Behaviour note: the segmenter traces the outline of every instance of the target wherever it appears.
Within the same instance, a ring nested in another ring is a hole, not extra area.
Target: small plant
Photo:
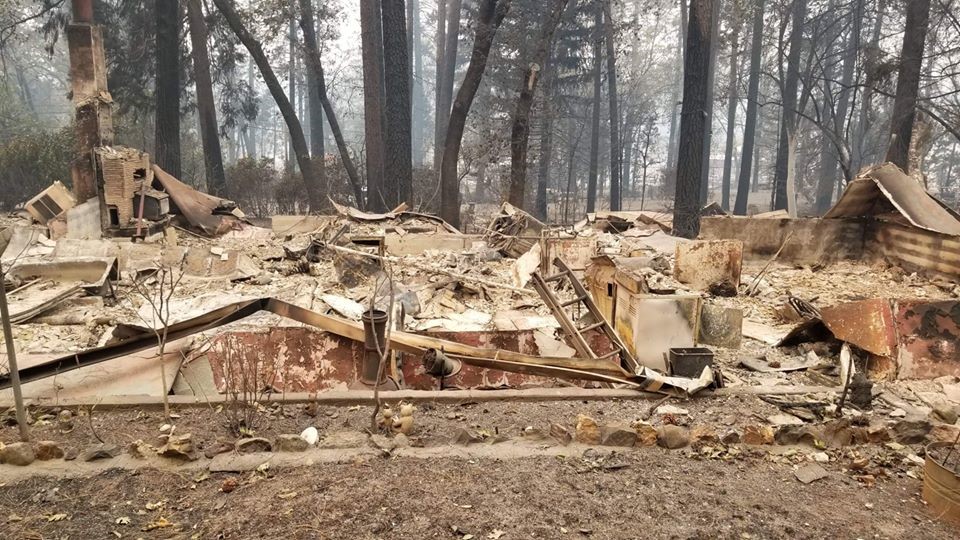
[[[224,410],[227,420],[227,427],[234,436],[249,437],[255,434],[266,411],[262,404],[274,393],[274,384],[278,377],[277,358],[266,359],[260,349],[241,343],[242,336],[230,334],[222,338],[224,392],[228,398]]]

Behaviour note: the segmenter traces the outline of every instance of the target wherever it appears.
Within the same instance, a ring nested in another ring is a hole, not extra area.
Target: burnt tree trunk
[[[309,113],[310,143],[311,155],[314,160],[323,158],[325,154],[323,119],[323,111],[319,89],[318,74],[309,57],[313,50],[319,51],[314,20],[314,9],[311,0],[299,0],[300,19],[299,23],[303,34],[305,53],[305,62],[307,77],[307,101]],[[322,183],[326,186],[325,169],[321,168],[318,172]],[[363,204],[357,201],[358,206]]]
[[[686,158],[678,160],[676,191],[673,224],[673,235],[694,239],[699,233],[700,219],[700,191],[703,167],[705,128],[705,117],[703,113],[708,95],[708,72],[710,60],[713,0],[691,0],[684,71],[684,86],[681,116],[679,147],[684,150]]]
[[[156,67],[155,156],[155,162],[168,173],[177,178],[181,178],[180,115],[180,35],[181,23],[179,7],[179,0],[169,0],[156,3],[156,40],[155,55]]]
[[[666,175],[664,185],[665,194],[671,194],[675,191],[676,173],[676,166],[678,150],[676,142],[677,137],[678,119],[677,111],[680,106],[680,91],[683,86],[683,70],[685,58],[686,34],[688,25],[686,0],[679,0],[680,8],[680,23],[678,31],[678,54],[679,60],[676,72],[676,79],[674,83],[674,90],[671,95],[671,102],[670,111],[671,117],[666,168]]]
[[[556,76],[552,68],[548,68],[549,70],[546,75],[546,90],[542,104],[542,123],[538,175],[534,206],[535,216],[542,221],[546,221],[548,205],[547,196],[550,172],[550,163],[553,157],[552,141],[553,137],[553,119],[554,111],[552,104],[555,99],[556,85]]]
[[[900,59],[896,93],[891,121],[890,140],[885,159],[901,168],[905,173],[909,173],[910,164],[909,153],[916,111],[924,47],[929,20],[930,0],[912,0],[907,2],[906,15],[906,23]]]
[[[798,120],[797,107],[801,52],[803,43],[802,38],[806,13],[806,0],[794,0],[791,11],[792,27],[785,79],[782,87],[780,128],[776,158],[774,178],[773,209],[795,211],[793,198],[795,194],[788,189],[789,180],[793,174],[792,156],[796,142],[796,132]]]
[[[364,96],[364,123],[367,185],[367,210],[379,212],[387,210],[383,192],[384,186],[384,149],[385,101],[383,47],[380,0],[361,0],[360,5],[362,61]]]
[[[527,156],[529,133],[529,118],[535,92],[544,65],[552,46],[553,36],[558,25],[568,0],[552,0],[548,7],[534,54],[524,72],[521,83],[522,85],[513,118],[511,134],[511,177],[509,202],[515,206],[523,208],[526,188]]]
[[[435,171],[440,169],[448,126],[453,95],[453,89],[456,67],[460,20],[461,16],[461,0],[448,0],[445,4],[445,12],[446,16],[442,62],[438,73],[439,77],[438,81],[436,111],[436,127],[437,139],[435,143],[437,149],[434,159]]]
[[[619,129],[620,125],[620,118],[618,106],[617,81],[613,22],[612,18],[611,0],[607,0],[603,5],[606,37],[607,74],[608,86],[609,114],[610,140],[610,211],[621,211],[622,191],[622,161],[622,149]]]
[[[452,107],[442,160],[441,177],[441,194],[440,217],[455,227],[460,227],[460,188],[457,167],[460,149],[467,116],[477,91],[480,85],[494,37],[510,6],[511,0],[483,0],[478,7],[475,39],[469,65]]]
[[[388,207],[392,208],[404,202],[413,203],[412,180],[411,94],[410,76],[407,50],[404,0],[381,0],[384,60],[384,79],[386,95],[385,106],[386,110],[384,166],[385,180],[383,190]]]
[[[265,83],[278,107],[288,129],[294,149],[295,154],[305,184],[311,210],[318,211],[324,206],[319,190],[318,182],[312,166],[309,151],[300,122],[276,75],[270,65],[261,45],[249,32],[245,27],[233,6],[231,0],[213,0],[216,7],[220,10],[231,29],[237,36],[257,64]]]
[[[588,173],[586,200],[586,213],[593,213],[596,207],[599,161],[600,110],[602,95],[601,68],[602,64],[602,11],[598,2],[595,8],[595,22],[593,30],[593,67],[592,72],[593,86],[590,151]]]
[[[722,0],[713,0],[712,12],[711,17],[713,21],[710,40],[713,45],[711,49],[709,60],[707,90],[707,95],[704,112],[705,116],[705,132],[703,150],[704,155],[703,160],[704,165],[701,174],[700,203],[701,207],[705,205],[709,197],[710,187],[710,177],[712,150],[712,139],[713,129],[716,68],[719,46],[719,17]]]
[[[735,14],[731,22],[732,26],[728,85],[729,91],[727,113],[727,128],[721,191],[721,208],[729,211],[734,148],[736,112],[739,100],[738,83],[739,37],[741,23],[739,19]]]
[[[737,192],[734,210],[735,215],[746,215],[748,198],[751,186],[751,169],[760,165],[754,161],[759,102],[759,89],[762,54],[763,16],[764,0],[759,0],[754,8],[753,26],[752,30],[750,70],[748,86],[746,115]]]
[[[188,21],[192,48],[192,56],[197,97],[197,102],[201,139],[203,149],[208,190],[213,194],[220,196],[227,196],[227,190],[215,103],[213,94],[207,45],[208,35],[200,0],[187,0]]]
[[[300,24],[304,34],[306,64],[309,77],[315,85],[316,96],[329,124],[355,197],[355,204],[359,207],[363,206],[363,192],[360,178],[345,141],[335,112],[329,100],[326,89],[324,72],[312,20],[311,0],[299,0],[301,12]],[[326,178],[323,159],[324,153],[322,118],[322,114],[319,120],[322,124],[317,131],[319,135],[320,177],[325,186]],[[314,107],[311,94],[311,115]],[[314,159],[319,155],[314,152]]]

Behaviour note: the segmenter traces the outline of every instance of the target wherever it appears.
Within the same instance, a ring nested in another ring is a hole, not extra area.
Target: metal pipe
[[[93,24],[94,20],[93,15],[93,4],[92,0],[72,0],[73,23],[80,23]]]
[[[386,348],[385,331],[388,318],[386,312],[379,310],[370,310],[363,313],[361,318],[364,329],[364,355],[360,380],[366,385],[376,385],[385,379],[378,380],[379,370],[382,353]]]
[[[459,373],[462,367],[462,362],[458,360],[450,358],[441,351],[430,347],[424,354],[421,361],[424,368],[429,375],[436,377],[448,377]]]

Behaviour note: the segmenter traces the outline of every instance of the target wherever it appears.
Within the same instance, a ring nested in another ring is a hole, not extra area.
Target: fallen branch
[[[746,295],[751,297],[756,291],[756,289],[759,285],[761,279],[771,265],[779,256],[793,235],[793,231],[790,231],[785,238],[779,249],[764,266],[751,283],[751,285],[747,288]]]

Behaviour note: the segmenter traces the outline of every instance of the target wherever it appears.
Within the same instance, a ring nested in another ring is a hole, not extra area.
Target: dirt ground
[[[596,402],[418,404],[415,446],[401,456],[379,454],[370,448],[324,463],[294,454],[263,472],[208,473],[203,460],[185,465],[116,458],[95,471],[77,468],[73,474],[46,474],[41,462],[0,478],[0,538],[433,538],[465,540],[528,538],[763,538],[957,538],[960,531],[934,519],[920,498],[919,469],[892,468],[874,482],[864,483],[849,471],[851,456],[870,456],[876,462],[885,460],[883,445],[828,450],[827,477],[805,486],[794,477],[794,469],[809,462],[810,449],[739,446],[739,452],[705,450],[702,445],[671,451],[655,447],[615,449],[571,446],[566,457],[544,453],[551,442],[513,444],[527,426],[545,431],[553,421],[571,427],[580,412],[606,423],[627,423],[644,415],[652,403],[646,400]],[[34,439],[51,439],[81,449],[100,438],[123,447],[137,438],[154,444],[163,415],[159,410],[103,410],[75,415],[73,431],[62,433],[55,420],[42,420],[33,426]],[[368,425],[370,407],[311,407],[287,404],[281,413],[267,405],[256,434],[267,437],[315,426],[323,436],[340,430],[362,430]],[[742,425],[775,408],[749,395],[675,402],[691,412],[680,418],[654,414],[651,423]],[[176,433],[192,432],[199,443],[232,438],[222,412],[203,407],[177,409]],[[481,444],[484,450],[479,456],[447,443],[460,428],[509,436],[510,444]],[[0,441],[16,441],[16,427],[0,428]],[[39,420],[47,411],[34,411]]]
[[[109,470],[95,476],[65,479],[35,478],[0,488],[0,537],[9,538],[400,538],[508,539],[513,538],[852,538],[957,538],[958,531],[931,519],[919,497],[920,481],[902,477],[867,489],[833,469],[827,478],[806,486],[795,480],[790,466],[765,462],[763,457],[746,457],[732,461],[697,460],[678,452],[651,448],[628,450],[602,462],[581,458],[531,458],[492,460],[378,458],[245,475],[213,474],[208,477],[153,470]],[[228,477],[238,480],[240,486],[227,494],[221,490]]]

